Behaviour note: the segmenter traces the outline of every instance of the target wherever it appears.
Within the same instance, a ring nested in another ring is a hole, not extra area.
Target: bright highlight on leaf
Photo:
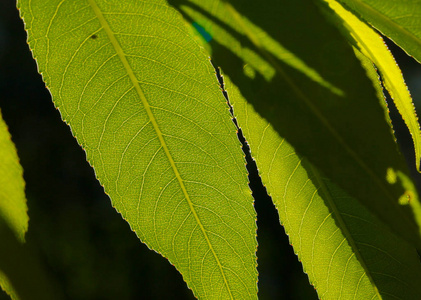
[[[338,1],[343,4],[356,15],[367,22],[394,41],[399,46],[412,56],[419,62],[421,62],[421,6],[419,1],[414,0],[340,0]]]
[[[385,86],[392,98],[396,106],[403,118],[411,134],[414,143],[416,160],[416,168],[420,173],[421,151],[421,132],[416,113],[411,97],[403,78],[402,73],[380,35],[364,23],[360,21],[357,17],[345,9],[337,2],[333,0],[325,0],[329,5],[338,15],[343,21],[346,30],[353,39],[355,44],[361,52],[373,62],[379,70]]]

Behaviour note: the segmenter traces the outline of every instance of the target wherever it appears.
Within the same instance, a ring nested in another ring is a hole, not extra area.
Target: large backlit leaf
[[[226,103],[218,87],[213,69],[206,55],[186,29],[181,16],[163,1],[79,0],[66,1],[56,0],[20,0],[18,4],[28,32],[28,40],[41,73],[63,118],[70,126],[74,135],[86,151],[88,159],[116,208],[144,243],[167,258],[182,274],[185,280],[196,296],[202,299],[248,299],[257,297],[256,246],[256,217],[247,183],[245,162]]]
[[[390,38],[418,61],[421,62],[421,6],[419,1],[403,0],[338,0],[355,13],[361,18],[369,23],[385,35]]]
[[[28,220],[26,200],[24,190],[25,184],[22,175],[23,171],[18,158],[15,147],[12,141],[5,123],[0,113],[0,218],[1,226],[6,226],[10,228],[16,236],[10,239],[17,239],[23,243],[25,233],[28,227]],[[16,294],[5,275],[1,271],[4,271],[0,264],[0,286],[12,297],[16,298]],[[3,233],[6,231],[1,231],[0,238],[0,248],[6,248],[3,246],[9,243],[9,237]],[[10,252],[5,256],[1,256],[0,259],[5,259],[10,260],[10,254],[14,252]]]
[[[204,29],[212,39],[207,46],[214,60],[238,87],[244,97],[253,107],[300,155],[304,156],[328,178],[351,196],[357,199],[397,233],[420,247],[420,220],[415,218],[419,205],[418,195],[409,178],[405,161],[398,151],[383,108],[383,99],[378,99],[375,88],[356,58],[352,48],[337,29],[327,22],[316,5],[311,1],[266,1],[264,6],[255,1],[197,1],[171,0],[172,4],[178,7],[189,22]],[[394,175],[395,180],[387,180]]]
[[[284,227],[310,281],[316,289],[320,299],[416,299],[421,298],[421,266],[417,253],[413,247],[390,232],[387,227],[356,200],[332,183],[305,159],[299,157],[291,146],[245,101],[238,89],[225,77],[227,91],[237,119],[251,147],[251,152],[259,168],[262,180],[271,196],[279,214],[280,220]]]

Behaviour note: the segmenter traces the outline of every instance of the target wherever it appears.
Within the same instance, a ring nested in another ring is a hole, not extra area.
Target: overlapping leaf
[[[269,1],[263,6],[258,2],[224,1],[174,1],[169,1],[182,11],[186,19],[204,28],[213,38],[209,46],[213,59],[231,79],[254,109],[284,138],[290,143],[299,154],[304,156],[334,183],[341,187],[345,192],[360,201],[396,232],[420,247],[420,223],[417,218],[419,203],[417,192],[411,184],[405,162],[398,151],[381,103],[384,99],[378,99],[372,84],[367,78],[351,47],[336,28],[327,22],[312,1]],[[388,181],[389,174],[395,174],[397,179],[392,182]]]
[[[28,40],[44,79],[63,118],[71,127],[73,133],[86,151],[88,159],[116,208],[144,243],[167,258],[182,274],[189,286],[200,299],[256,298],[257,292],[255,213],[247,183],[245,163],[225,101],[217,85],[214,72],[206,55],[187,31],[180,15],[163,1],[48,0],[21,0],[18,4],[28,32]]]
[[[327,81],[314,69],[272,40],[263,31],[259,31],[249,22],[253,19],[244,19],[236,12],[234,7],[214,0],[209,6],[196,2],[175,3],[195,26],[201,26],[213,40],[207,47],[218,64],[231,75],[236,76],[237,80],[234,85],[225,75],[226,88],[238,122],[251,148],[252,155],[256,160],[263,182],[271,195],[290,240],[312,283],[317,290],[321,299],[349,299],[416,298],[421,296],[420,281],[420,265],[417,253],[413,247],[390,232],[388,227],[351,196],[335,184],[308,161],[297,154],[286,138],[280,135],[280,122],[273,122],[274,118],[267,118],[269,112],[259,109],[268,98],[263,88],[273,88],[261,82],[276,80],[276,57],[334,94],[344,98],[342,103],[354,100],[346,89],[341,89]],[[371,104],[383,108],[377,116],[379,121],[386,125],[383,96],[375,70],[369,61],[357,52],[364,66],[360,74],[371,87],[366,86]],[[293,118],[301,118],[291,110],[292,103],[281,96],[291,96],[279,92],[277,101],[286,101],[290,107],[284,106],[285,112],[277,110],[279,106],[273,105],[271,113],[289,121]],[[302,124],[285,122],[284,126],[297,125],[296,134],[304,136],[309,128]],[[385,175],[389,174],[389,180],[396,182],[398,177],[390,167]],[[258,100],[249,100],[253,88],[260,92]],[[393,140],[389,126],[383,126],[383,130],[389,134],[388,138]],[[318,94],[313,92],[311,100],[317,101]],[[299,84],[306,86],[304,81],[295,81],[299,90]],[[287,88],[277,80],[278,88]],[[245,77],[249,78],[248,87],[245,83]],[[319,147],[309,142],[308,147]],[[256,35],[246,30],[256,30]],[[338,54],[331,48],[332,55]],[[351,51],[349,59],[355,56]],[[354,115],[358,121],[361,115]],[[361,188],[354,183],[355,189]],[[279,22],[285,19],[278,17]],[[360,65],[358,60],[353,62]]]
[[[245,101],[238,89],[225,77],[227,91],[237,119],[251,147],[252,154],[258,164],[262,180],[271,196],[280,216],[280,220],[289,236],[292,246],[321,299],[416,299],[421,297],[421,264],[414,248],[390,232],[387,227],[375,217],[355,199],[333,184],[305,159],[298,156],[293,148]],[[376,76],[374,69],[371,74]]]
[[[395,61],[380,35],[360,20],[350,12],[346,10],[337,2],[332,0],[326,1],[334,12],[335,16],[331,16],[335,21],[339,28],[343,28],[343,34],[348,37],[351,43],[355,44],[358,49],[376,65],[382,77],[384,85],[390,94],[398,110],[402,116],[412,136],[415,149],[416,168],[420,171],[421,153],[421,132],[416,113],[412,100],[407,87],[405,84],[401,71]]]
[[[369,23],[385,35],[390,38],[418,61],[421,62],[421,6],[419,1],[381,0],[338,0],[362,19]]]

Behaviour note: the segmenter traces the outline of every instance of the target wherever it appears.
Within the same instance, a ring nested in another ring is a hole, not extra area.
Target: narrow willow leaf
[[[328,22],[312,1],[269,1],[263,6],[257,2],[227,1],[197,1],[171,0],[171,4],[178,7],[187,21],[201,25],[212,38],[208,45],[213,59],[231,79],[252,106],[300,155],[304,156],[330,180],[369,209],[398,234],[420,247],[420,220],[414,219],[414,211],[419,205],[417,192],[410,181],[405,161],[399,153],[382,106],[371,83],[356,57],[352,48],[337,29]],[[392,172],[398,178],[393,182],[388,180]],[[408,199],[413,206],[408,205]]]
[[[395,0],[338,0],[357,15],[377,29],[386,36],[390,38],[410,55],[414,57],[419,62],[421,62],[421,6],[419,1],[415,1],[407,0],[403,1]]]
[[[416,168],[420,173],[421,151],[421,132],[416,113],[410,94],[403,78],[402,73],[380,35],[364,23],[351,13],[343,8],[338,2],[331,0],[326,0],[331,8],[337,15],[339,19],[335,22],[344,28],[343,32],[349,38],[351,42],[357,46],[360,51],[374,63],[380,72],[385,86],[392,98],[398,110],[402,116],[412,136],[415,148],[416,164]]]
[[[25,183],[23,177],[23,170],[19,162],[15,146],[12,141],[6,125],[0,112],[0,197],[0,215],[15,233],[18,239],[22,242],[24,241],[24,236],[28,228],[28,220],[26,199],[24,190],[25,188]]]
[[[50,0],[20,0],[18,4],[28,32],[28,41],[41,73],[63,118],[70,126],[74,135],[86,151],[88,161],[93,165],[97,176],[116,208],[143,242],[169,260],[180,272],[196,296],[202,299],[252,299],[257,297],[256,245],[256,215],[248,186],[244,159],[226,103],[217,85],[214,71],[207,56],[188,31],[180,15],[163,1],[77,0],[72,1]]]
[[[398,110],[402,116],[412,136],[415,150],[416,166],[417,170],[420,171],[421,153],[421,131],[419,126],[418,119],[410,94],[403,78],[402,73],[380,35],[360,20],[350,12],[344,9],[338,2],[331,0],[325,0],[334,12],[335,16],[331,16],[347,38],[353,44],[377,67],[382,77],[384,85],[390,94]],[[414,208],[412,209],[419,224],[421,221],[421,208],[419,202],[408,202]],[[391,169],[389,176],[391,182],[395,182],[397,176]],[[401,201],[405,202],[407,201],[404,197]]]
[[[251,152],[258,165],[262,179],[278,211],[280,219],[304,269],[318,293],[320,299],[421,299],[421,266],[417,253],[413,247],[390,232],[385,225],[381,222],[355,199],[333,184],[305,159],[298,156],[293,148],[247,103],[236,86],[225,76],[226,89],[234,109],[234,113],[251,147]]]
[[[24,242],[24,236],[28,227],[28,220],[26,200],[24,191],[25,185],[23,178],[23,171],[19,161],[15,147],[12,141],[6,125],[0,113],[0,220],[6,224],[12,230],[16,237],[20,242]],[[0,286],[13,298],[17,298],[16,294],[4,273],[2,273],[3,270],[0,266]],[[8,242],[5,235],[0,235],[0,244],[3,249]],[[6,257],[2,257],[4,260]]]

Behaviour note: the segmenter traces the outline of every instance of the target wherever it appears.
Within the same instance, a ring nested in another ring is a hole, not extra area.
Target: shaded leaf
[[[359,201],[397,233],[420,247],[420,227],[415,218],[413,209],[419,206],[418,195],[409,178],[406,163],[398,151],[383,108],[383,99],[378,99],[376,90],[355,56],[352,48],[342,36],[339,31],[326,21],[315,4],[310,1],[268,1],[264,6],[257,2],[225,1],[180,1],[172,0],[172,4],[178,7],[188,21],[200,25],[213,37],[208,46],[213,59],[231,79],[248,102],[300,155],[304,156],[332,182]],[[396,180],[390,183],[387,179],[390,173],[396,174]],[[410,206],[402,199],[408,200],[415,205]]]
[[[61,299],[60,295],[53,291],[52,285],[42,267],[35,252],[31,250],[17,238],[15,233],[0,216],[0,239],[1,243],[0,252],[0,268],[4,273],[1,278],[2,282],[2,286],[12,299],[29,300],[35,299],[56,300]]]
[[[326,0],[331,8],[337,15],[337,20],[335,21],[338,26],[343,28],[343,33],[347,36],[351,43],[355,44],[358,49],[376,65],[381,75],[385,86],[392,98],[398,110],[402,116],[412,136],[415,149],[416,163],[417,170],[420,171],[421,152],[421,131],[419,126],[418,119],[410,94],[404,80],[401,72],[392,55],[385,44],[381,36],[351,13],[343,8],[337,1]]]
[[[227,92],[238,122],[251,148],[251,153],[259,167],[260,175],[278,211],[280,220],[300,261],[311,282],[317,290],[320,299],[417,299],[421,297],[421,266],[418,255],[414,248],[391,232],[388,228],[356,200],[332,183],[305,159],[297,155],[294,149],[247,103],[237,88],[225,77]]]
[[[73,133],[86,152],[88,161],[93,165],[96,175],[115,206],[143,242],[169,260],[182,274],[188,285],[199,298],[245,299],[257,297],[256,246],[256,217],[247,183],[245,162],[226,103],[218,87],[213,68],[204,52],[190,35],[179,15],[163,1],[99,1],[21,0],[18,4],[28,32],[28,40],[41,73],[63,118],[71,127]]]

